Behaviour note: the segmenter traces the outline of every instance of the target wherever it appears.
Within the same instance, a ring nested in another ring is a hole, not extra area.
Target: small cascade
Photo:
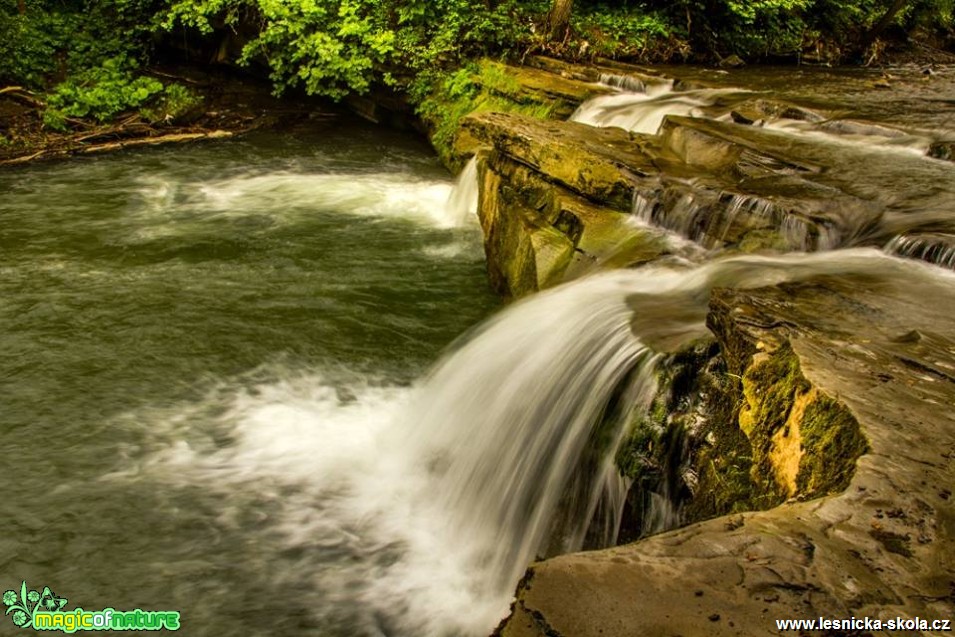
[[[899,235],[886,245],[885,251],[889,254],[922,260],[949,269],[955,269],[955,236],[947,234],[927,234]]]
[[[878,125],[844,120],[827,120],[822,122],[812,119],[808,120],[781,118],[764,121],[765,128],[803,137],[823,144],[838,145],[912,156],[923,156],[928,153],[932,140],[929,135],[915,131],[910,132]]]
[[[450,224],[454,226],[464,225],[477,214],[479,195],[478,170],[478,159],[474,155],[465,166],[459,175],[445,205],[445,216]]]
[[[736,242],[748,232],[754,230],[771,230],[779,235],[779,247],[804,252],[834,249],[840,244],[839,234],[835,229],[795,213],[768,198],[734,193],[720,193],[703,189],[670,188],[656,193],[634,193],[632,214],[643,222],[658,226],[695,242],[707,249],[714,249]]]
[[[611,87],[634,93],[647,93],[647,85],[643,80],[629,75],[607,74],[601,73],[599,79],[600,83]]]
[[[805,252],[832,249],[838,245],[838,236],[829,227],[823,227],[804,217],[794,213],[770,199],[748,195],[732,194],[724,214],[723,231],[721,239],[725,240],[730,232],[735,230],[738,235],[741,228],[769,228],[778,233],[780,245],[788,249]]]
[[[624,92],[596,97],[582,104],[572,116],[570,120],[597,127],[619,127],[632,132],[647,134],[656,134],[667,115],[684,116],[702,116],[702,109],[714,104],[721,95],[739,93],[739,89],[704,89],[684,91],[674,91],[674,83],[670,81],[657,84],[645,85],[645,90],[638,92]]]
[[[659,192],[647,193],[652,199],[643,194],[635,194],[633,202],[633,214],[643,222],[657,226],[700,245],[708,249],[721,246],[727,231],[717,232],[715,236],[708,231],[713,222],[713,211],[719,209],[719,202],[715,194],[704,190],[689,190],[670,188]]]

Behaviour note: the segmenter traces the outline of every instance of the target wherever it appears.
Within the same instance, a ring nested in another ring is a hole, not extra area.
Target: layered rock
[[[955,609],[955,516],[949,503],[955,470],[955,419],[947,408],[955,398],[955,297],[946,278],[922,266],[895,264],[880,275],[830,278],[751,291],[717,290],[706,321],[712,334],[678,351],[647,344],[672,356],[660,375],[658,396],[617,455],[618,468],[634,482],[620,540],[629,541],[660,530],[646,494],[665,495],[688,527],[605,551],[563,556],[532,565],[520,587],[512,616],[498,629],[502,635],[633,635],[760,634],[776,631],[775,619],[851,616],[949,618]],[[492,283],[504,296],[522,296],[602,267],[636,267],[687,248],[676,233],[710,251],[815,251],[847,246],[887,247],[893,253],[951,267],[955,250],[955,174],[950,163],[926,158],[902,128],[850,119],[783,101],[732,94],[705,112],[720,120],[668,116],[656,136],[499,113],[480,113],[463,120],[459,137],[480,157],[480,214]],[[534,68],[572,82],[601,82],[638,90],[659,80],[641,68],[589,69],[535,58]],[[934,305],[915,314],[925,298]],[[801,135],[784,130],[795,122]]]
[[[932,161],[907,152],[850,143],[817,143],[812,139],[730,122],[684,117],[667,117],[658,135],[642,135],[615,128],[597,129],[572,122],[542,121],[513,114],[483,113],[464,119],[460,135],[494,159],[495,166],[483,171],[481,214],[486,229],[495,235],[495,246],[502,246],[501,235],[530,227],[536,234],[544,225],[509,224],[506,231],[494,225],[506,222],[507,212],[495,209],[504,202],[516,203],[515,196],[500,196],[493,191],[508,185],[509,165],[526,167],[522,182],[532,177],[570,196],[580,197],[606,209],[608,215],[631,212],[639,219],[691,239],[706,247],[750,251],[767,249],[811,251],[861,245],[884,246],[896,236],[905,233],[955,233],[955,223],[949,211],[955,206],[955,175],[950,163]],[[494,276],[500,292],[516,297],[564,279],[547,274],[531,285],[532,276],[512,285],[506,277]],[[497,273],[528,268],[527,264],[507,264],[508,250],[489,249],[490,268]],[[512,237],[504,243],[515,246],[527,244],[528,237]],[[541,262],[538,269],[550,273],[564,266]],[[538,204],[527,198],[517,207],[530,210]],[[543,250],[549,260],[553,251]]]
[[[955,328],[950,320],[955,304],[948,280],[910,271],[901,276],[868,280],[834,279],[748,291],[716,291],[707,322],[718,338],[728,374],[742,378],[741,404],[734,425],[747,436],[754,450],[753,478],[767,480],[791,500],[769,511],[719,518],[610,550],[558,557],[532,566],[521,586],[512,615],[499,631],[503,635],[748,635],[775,632],[777,618],[951,618],[955,612],[955,511],[950,503],[955,476],[955,417],[948,408],[955,400]],[[938,300],[914,317],[911,311],[924,297]],[[826,492],[836,494],[803,502]]]

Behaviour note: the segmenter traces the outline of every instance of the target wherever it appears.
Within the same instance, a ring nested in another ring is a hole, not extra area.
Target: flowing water
[[[308,632],[358,634],[337,618],[336,596],[353,584],[334,575],[343,563],[370,555],[368,569],[386,561],[395,536],[370,547],[355,516],[355,528],[327,519],[343,468],[357,476],[382,464],[387,457],[375,437],[407,398],[410,386],[454,339],[494,309],[498,300],[488,291],[478,226],[448,204],[453,184],[423,142],[375,129],[337,124],[333,131],[252,137],[238,142],[145,151],[0,173],[0,421],[3,433],[0,555],[3,591],[24,579],[32,586],[47,586],[84,608],[180,608],[191,635],[269,635]]]
[[[612,460],[630,422],[653,398],[657,365],[665,353],[704,334],[709,291],[715,286],[757,287],[819,276],[934,277],[929,268],[869,250],[719,259],[699,266],[683,260],[598,275],[536,295],[482,322],[497,306],[485,282],[480,232],[474,219],[476,164],[468,167],[456,187],[419,142],[377,129],[335,123],[332,129],[177,149],[152,150],[0,173],[0,316],[4,497],[0,505],[3,587],[49,586],[75,606],[182,610],[185,635],[334,635],[475,636],[487,634],[506,613],[516,581],[535,557],[614,543],[627,488]],[[692,114],[714,96],[698,92],[674,97],[672,89],[608,79],[633,92],[582,107],[577,119],[650,131],[673,108]],[[952,250],[922,235],[896,244],[895,251]],[[740,213],[775,214],[740,196],[727,202]],[[660,507],[660,530],[679,520]],[[634,210],[646,223],[654,220],[638,199]],[[792,225],[793,242],[806,241],[802,227]]]
[[[719,120],[757,150],[744,152],[739,164],[752,161],[758,175],[777,154],[803,168],[776,166],[773,179],[718,177],[692,171],[669,179],[667,189],[637,193],[634,200],[634,215],[712,249],[721,249],[733,227],[771,227],[787,250],[812,251],[859,245],[880,245],[889,253],[918,258],[948,268],[953,268],[951,211],[955,203],[955,164],[927,156],[933,143],[952,139],[955,122],[940,95],[955,88],[955,71],[948,67],[931,78],[909,69],[899,70],[887,95],[872,88],[873,74],[863,71],[833,74],[792,69],[766,69],[714,76],[702,70],[681,69],[682,82],[659,79],[651,81],[620,75],[602,76],[602,82],[618,90],[592,99],[580,106],[570,120],[596,127],[617,127],[645,135],[656,135],[668,116]],[[708,88],[693,88],[696,79],[712,85]],[[732,120],[746,121],[744,126],[733,125]]]

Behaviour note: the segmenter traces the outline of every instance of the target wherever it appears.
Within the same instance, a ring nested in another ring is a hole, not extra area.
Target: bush
[[[0,75],[0,80],[24,85],[36,89],[41,89],[74,73],[101,65],[109,58],[124,56],[130,59],[143,59],[150,41],[154,15],[161,0],[30,0],[23,15],[19,13],[16,0],[0,3]]]
[[[310,94],[341,98],[351,92],[366,93],[375,82],[395,84],[397,75],[407,76],[430,70],[450,68],[476,56],[519,46],[525,34],[529,34],[531,21],[529,9],[546,8],[546,1],[503,0],[492,3],[481,0],[410,0],[403,2],[372,0],[291,0],[283,3],[270,0],[178,0],[164,13],[163,24],[168,30],[180,24],[210,34],[218,20],[236,28],[243,21],[258,24],[258,35],[245,45],[239,62],[246,65],[258,59],[267,63],[278,93],[292,86],[301,86]]]
[[[163,119],[176,116],[195,105],[199,99],[184,87],[176,84],[165,86],[159,80],[149,77],[135,75],[136,64],[127,60],[124,56],[118,56],[107,60],[100,66],[83,71],[58,84],[48,96],[44,122],[49,128],[64,131],[67,118],[92,118],[103,123],[124,112],[151,105],[144,113],[148,119]]]

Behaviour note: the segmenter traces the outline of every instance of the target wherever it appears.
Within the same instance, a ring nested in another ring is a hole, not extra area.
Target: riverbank
[[[272,95],[271,83],[228,67],[220,69],[180,66],[147,69],[147,75],[186,86],[198,98],[185,112],[157,121],[146,120],[140,112],[127,113],[106,124],[87,118],[70,118],[64,131],[53,130],[44,123],[44,104],[42,96],[18,87],[8,87],[0,92],[0,167],[79,155],[98,154],[133,148],[224,139],[260,130],[281,130],[312,121],[320,121],[344,112],[341,108],[320,100],[289,96],[278,98]]]

